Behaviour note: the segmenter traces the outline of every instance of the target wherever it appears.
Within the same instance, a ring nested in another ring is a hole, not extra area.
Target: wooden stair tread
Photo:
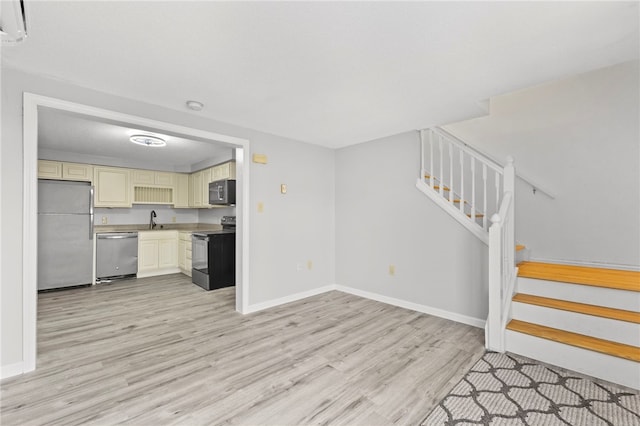
[[[526,247],[525,245],[517,244],[515,249],[517,250],[515,251],[520,251],[525,249]]]
[[[513,298],[514,302],[524,303],[534,305],[573,312],[583,314],[623,321],[640,324],[640,313],[636,312],[587,304],[568,301],[526,294],[518,293]]]
[[[571,332],[518,320],[511,320],[506,328],[510,330],[577,347],[638,362],[640,362],[640,348],[630,345],[615,342]]]
[[[442,191],[450,191],[450,188],[449,188],[445,186],[441,188],[444,190]],[[435,190],[439,190],[440,188],[440,186],[438,185],[434,185],[433,188]]]
[[[518,276],[521,277],[563,282],[632,291],[640,291],[640,272],[601,268],[534,262],[525,262],[518,263]]]
[[[484,214],[482,214],[476,213],[475,218],[483,218],[484,216]],[[471,214],[467,214],[467,217],[471,218],[472,216]]]

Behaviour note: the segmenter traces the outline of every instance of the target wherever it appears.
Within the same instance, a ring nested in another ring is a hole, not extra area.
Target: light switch
[[[263,202],[258,202],[257,207],[258,214],[259,213],[263,213],[264,209],[264,205]]]
[[[313,264],[312,260],[308,260],[307,263],[307,269],[310,270],[313,268]]]
[[[389,274],[392,276],[396,275],[395,274],[395,265],[389,265]]]
[[[287,192],[287,185],[285,184],[281,184],[280,188],[281,194],[286,194]]]
[[[108,223],[108,218],[105,216],[103,216],[101,221],[103,225],[109,224]]]
[[[267,164],[267,156],[264,154],[253,154],[253,161],[254,163],[263,164]]]

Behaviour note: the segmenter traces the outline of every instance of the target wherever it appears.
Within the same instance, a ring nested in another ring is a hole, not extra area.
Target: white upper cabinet
[[[148,170],[143,170],[133,169],[132,172],[132,182],[134,186],[139,185],[148,185],[170,187],[175,187],[175,173],[167,172],[163,172]]]
[[[74,180],[72,181],[86,181],[91,182],[93,178],[93,166],[88,164],[70,163],[57,161],[43,160],[38,160],[38,178],[43,179]]]
[[[97,207],[132,207],[131,198],[130,170],[121,168],[97,166],[94,166],[94,173],[95,199],[94,205]]]
[[[45,160],[38,160],[38,178],[47,179],[62,179],[62,162],[53,161]]]
[[[190,200],[189,179],[189,175],[182,173],[176,173],[175,178],[176,182],[174,196],[174,208],[186,208],[190,207],[189,198]]]
[[[87,181],[91,182],[93,179],[93,166],[88,164],[70,163],[62,162],[62,175],[63,179],[68,180],[83,181]]]

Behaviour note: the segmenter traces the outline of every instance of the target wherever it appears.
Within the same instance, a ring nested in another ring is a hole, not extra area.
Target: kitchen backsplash
[[[95,224],[98,225],[104,224],[103,219],[105,217],[108,225],[120,225],[147,224],[150,220],[150,212],[154,209],[157,215],[154,221],[158,224],[175,223],[203,223],[220,224],[220,219],[226,215],[235,215],[235,207],[208,209],[175,209],[169,206],[163,205],[135,205],[131,208],[95,208]],[[175,216],[175,222],[172,221]]]

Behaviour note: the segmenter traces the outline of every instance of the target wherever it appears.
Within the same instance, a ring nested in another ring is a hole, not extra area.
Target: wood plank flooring
[[[245,316],[234,312],[234,287],[205,293],[184,275],[174,274],[39,295],[38,322],[38,369],[34,372],[1,382],[0,421],[1,425],[109,425],[116,424],[155,425],[176,424],[195,425],[341,425],[416,425],[483,354],[483,330],[339,292],[324,294]]]

